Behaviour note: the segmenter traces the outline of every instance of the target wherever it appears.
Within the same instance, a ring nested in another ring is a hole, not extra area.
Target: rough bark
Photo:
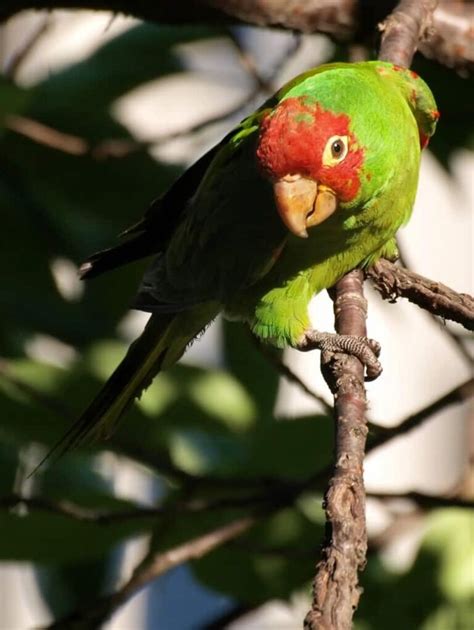
[[[366,396],[364,385],[364,368],[358,359],[345,355],[334,355],[329,359],[322,354],[323,373],[334,396],[336,431],[334,471],[325,498],[326,520],[328,535],[322,551],[322,558],[317,566],[313,589],[312,607],[305,620],[305,629],[310,630],[351,630],[352,619],[360,598],[361,590],[358,584],[358,573],[366,566],[367,536],[365,518],[365,490],[363,480],[363,466],[368,428],[365,420]],[[402,0],[382,26],[383,35],[379,58],[409,67],[420,38],[426,33],[436,2],[432,0]],[[366,325],[367,305],[363,292],[364,273],[360,270],[354,270],[342,278],[336,285],[332,293],[334,304],[336,331],[341,334],[367,336]]]
[[[474,300],[470,295],[456,292],[441,283],[434,281],[394,264],[387,260],[382,259],[367,271],[367,275],[372,281],[383,298],[394,301],[399,297],[404,297],[413,303],[437,316],[459,323],[469,330],[474,330]]]
[[[401,0],[396,9],[379,27],[383,34],[379,59],[407,67],[409,66],[421,40],[428,39],[430,31],[433,27],[433,12],[438,4],[438,0],[419,0],[415,3],[411,0]]]
[[[373,3],[366,0],[265,0],[182,0],[178,2],[171,0],[134,0],[31,0],[3,0],[0,7],[0,22],[22,10],[31,9],[76,8],[101,9],[134,16],[151,22],[173,24],[195,23],[220,24],[244,23],[262,26],[283,28],[304,33],[324,32],[339,41],[372,41],[372,35],[377,23],[385,18],[393,8],[395,0],[379,0]],[[474,17],[474,6],[466,0],[442,0],[433,15],[431,24],[420,46],[420,51],[425,55],[451,67],[471,71],[474,67],[474,31],[472,24]],[[418,4],[422,7],[432,0],[421,0]]]
[[[305,627],[309,630],[341,630],[351,628],[353,612],[356,608],[359,600],[358,571],[364,568],[367,548],[367,537],[365,523],[365,494],[363,482],[363,465],[367,428],[365,420],[366,402],[364,383],[364,367],[356,357],[336,354],[329,358],[323,355],[323,371],[334,396],[336,424],[335,467],[325,499],[328,535],[314,581],[312,607],[305,620]],[[338,282],[335,288],[334,306],[336,330],[341,334],[366,336],[366,324],[367,304],[363,294],[363,272],[355,269]]]

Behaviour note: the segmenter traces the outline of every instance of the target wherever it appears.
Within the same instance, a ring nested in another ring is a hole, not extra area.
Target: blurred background
[[[150,203],[186,168],[285,81],[301,71],[327,61],[375,56],[375,49],[336,45],[323,35],[304,36],[249,27],[160,27],[104,12],[56,11],[20,13],[0,28],[0,207],[2,215],[0,262],[2,271],[0,337],[0,629],[41,628],[77,610],[88,628],[178,630],[210,628],[293,630],[299,628],[309,606],[310,584],[325,528],[321,500],[325,485],[317,476],[332,460],[331,396],[319,372],[319,353],[263,354],[240,325],[217,320],[175,368],[158,378],[108,441],[46,464],[32,477],[29,473],[90,400],[143,326],[147,316],[127,310],[147,262],[137,263],[83,285],[77,278],[77,267],[90,253],[115,243],[116,235],[140,217]],[[454,504],[473,498],[474,433],[468,403],[439,405],[415,430],[396,438],[367,456],[369,563],[361,579],[365,591],[356,618],[356,629],[468,630],[474,626],[474,513]],[[474,123],[471,80],[420,56],[413,66],[432,87],[442,115],[437,134],[423,157],[419,191],[412,221],[399,235],[404,264],[461,292],[472,292],[472,235]],[[382,342],[383,377],[367,386],[372,426],[397,426],[470,378],[469,339],[462,327],[435,319],[407,302],[385,303],[367,285],[370,336]],[[146,578],[146,570],[165,552],[251,515],[258,521],[254,527],[191,562],[176,562],[155,579]],[[333,330],[331,302],[325,294],[314,299],[313,314],[319,330]],[[279,361],[291,368],[293,379],[280,376]]]

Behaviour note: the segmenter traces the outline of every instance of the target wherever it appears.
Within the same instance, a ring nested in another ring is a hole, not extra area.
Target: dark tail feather
[[[152,314],[142,334],[131,345],[125,357],[81,416],[35,468],[30,476],[48,459],[52,456],[56,458],[78,445],[100,437],[108,437],[113,431],[122,415],[130,405],[151,383],[154,378],[162,369],[166,369],[178,361],[188,345],[216,316],[220,310],[220,304],[211,301],[180,313]]]
[[[172,340],[167,338],[167,334],[176,316],[172,314],[151,316],[142,334],[133,342],[124,358],[85,411],[35,468],[31,475],[48,459],[52,457],[56,459],[74,447],[101,437],[108,437],[113,431],[122,415],[130,405],[150,384],[153,379],[159,372]],[[184,352],[186,342],[181,351],[177,350],[177,358]]]
[[[79,276],[83,279],[89,279],[97,276],[103,273],[134,261],[151,255],[156,252],[156,244],[147,233],[143,234],[124,242],[114,247],[98,252],[82,263],[79,269]]]

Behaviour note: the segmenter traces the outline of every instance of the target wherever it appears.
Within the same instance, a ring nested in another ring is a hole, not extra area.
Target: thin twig
[[[264,79],[260,74],[257,65],[249,53],[244,50],[235,34],[229,28],[228,36],[236,47],[242,64],[254,81],[254,88],[233,107],[199,122],[170,133],[162,134],[156,137],[141,141],[130,138],[111,138],[103,140],[94,145],[88,140],[75,134],[63,132],[44,123],[26,116],[14,115],[8,115],[5,120],[5,127],[38,143],[73,156],[89,155],[95,159],[122,158],[132,153],[150,148],[158,144],[162,144],[187,135],[195,134],[213,125],[243,118],[262,91],[269,93],[273,91],[273,82],[288,60],[297,50],[301,43],[301,37],[295,35],[289,45],[283,52],[268,78]]]
[[[444,325],[444,320],[440,320],[440,318],[432,312],[423,308],[425,316],[429,317],[437,326],[442,333],[446,336],[452,345],[454,345],[459,354],[468,365],[470,368],[472,365],[472,357],[465,345],[463,343],[458,334],[452,331],[448,326]],[[399,243],[397,243],[398,251],[398,261],[405,270],[410,270],[411,266],[408,262],[406,255]]]
[[[16,375],[10,363],[7,359],[0,357],[0,378],[11,385],[20,392],[26,395],[29,399],[55,415],[57,417],[65,421],[74,421],[75,417],[71,410],[59,399],[52,396],[44,392],[24,379]]]
[[[241,535],[255,525],[258,520],[258,516],[246,516],[233,521],[165,551],[150,552],[141,563],[137,566],[129,580],[124,583],[117,591],[98,600],[88,607],[84,607],[50,625],[49,630],[56,629],[77,628],[79,623],[84,627],[92,628],[102,624],[121,606],[132,596],[145,585],[173,568],[190,560],[201,558],[216,548]]]
[[[474,379],[470,379],[413,414],[400,421],[398,425],[390,428],[386,428],[375,424],[368,424],[370,431],[366,448],[366,454],[385,444],[391,440],[408,433],[414,430],[420,426],[434,414],[439,412],[449,406],[455,404],[461,404],[470,398],[474,392]],[[327,466],[319,471],[305,482],[305,489],[317,489],[327,482],[331,474],[332,470],[332,466]]]
[[[249,53],[242,44],[240,39],[232,27],[227,30],[227,35],[232,42],[238,55],[239,59],[241,65],[247,73],[253,80],[259,91],[266,93],[272,93],[274,90],[272,85],[268,81],[264,79],[260,72],[254,56]]]
[[[96,509],[88,508],[70,501],[64,500],[53,501],[45,497],[26,497],[14,494],[9,496],[0,497],[0,509],[13,510],[20,508],[27,508],[28,512],[45,512],[60,516],[64,516],[80,522],[90,522],[103,525],[119,521],[119,522],[138,519],[149,518],[155,518],[163,514],[163,508],[143,508],[138,506],[130,510],[110,511],[105,511]]]
[[[408,500],[416,504],[417,508],[428,509],[432,509],[446,507],[455,507],[469,509],[474,509],[474,501],[470,501],[459,497],[437,496],[414,491],[404,493],[389,493],[367,492],[367,496],[383,501]]]
[[[449,405],[462,403],[466,401],[474,395],[474,379],[472,378],[448,392],[422,409],[406,418],[397,425],[389,428],[381,427],[377,427],[375,437],[369,438],[369,442],[367,448],[367,453],[385,444],[389,441],[395,438],[403,435],[411,431],[419,426],[426,420]]]
[[[348,42],[361,35],[370,36],[375,26],[374,20],[379,19],[390,11],[393,5],[392,0],[379,0],[371,4],[362,0],[273,0],[188,0],[185,4],[171,0],[161,0],[157,2],[127,2],[123,0],[2,0],[0,7],[0,22],[25,9],[64,8],[69,7],[108,10],[114,13],[126,13],[151,22],[171,24],[191,24],[200,23],[226,25],[245,23],[260,26],[276,27],[303,33],[325,33],[337,41]],[[474,66],[474,52],[472,26],[473,8],[470,2],[454,2],[450,0],[441,0],[440,5],[434,13],[429,37],[419,45],[422,53],[450,67],[470,71]],[[367,6],[373,4],[377,9],[367,10]],[[361,12],[365,18],[361,24]],[[425,0],[419,0],[420,6]]]
[[[3,74],[6,78],[11,79],[15,78],[21,66],[31,53],[37,44],[48,30],[51,25],[51,17],[48,13],[33,30],[7,58],[4,63]]]
[[[383,298],[393,302],[399,297],[405,297],[411,302],[439,317],[457,322],[469,330],[474,330],[474,300],[470,295],[456,292],[443,284],[433,281],[382,258],[366,272]]]
[[[5,127],[38,143],[58,150],[71,155],[83,155],[89,152],[90,150],[88,141],[80,137],[62,132],[43,123],[28,117],[11,114],[5,117]]]
[[[332,415],[333,411],[333,407],[328,403],[324,397],[313,390],[293,371],[279,357],[270,346],[259,342],[259,340],[253,335],[250,336],[255,346],[261,354],[267,361],[270,365],[274,367],[277,372],[289,382],[295,384],[305,393],[312,398],[322,406],[326,414]]]
[[[200,513],[228,509],[237,509],[249,507],[269,506],[273,507],[286,504],[290,500],[285,496],[278,496],[278,492],[267,490],[243,496],[217,498],[212,500],[194,499],[187,501],[177,501],[170,507],[147,507],[137,506],[124,510],[104,510],[91,508],[66,500],[54,500],[44,497],[27,497],[15,494],[0,497],[0,509],[13,510],[21,507],[36,512],[44,512],[67,517],[82,522],[89,522],[104,525],[112,523],[143,519],[155,519],[162,516],[190,513]]]

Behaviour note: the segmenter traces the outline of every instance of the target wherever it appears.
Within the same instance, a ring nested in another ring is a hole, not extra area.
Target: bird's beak
[[[307,228],[320,224],[326,219],[333,214],[337,207],[337,197],[333,190],[308,178],[298,175],[287,175],[274,183],[273,188],[277,209],[284,223],[293,234],[303,238],[308,237]]]

